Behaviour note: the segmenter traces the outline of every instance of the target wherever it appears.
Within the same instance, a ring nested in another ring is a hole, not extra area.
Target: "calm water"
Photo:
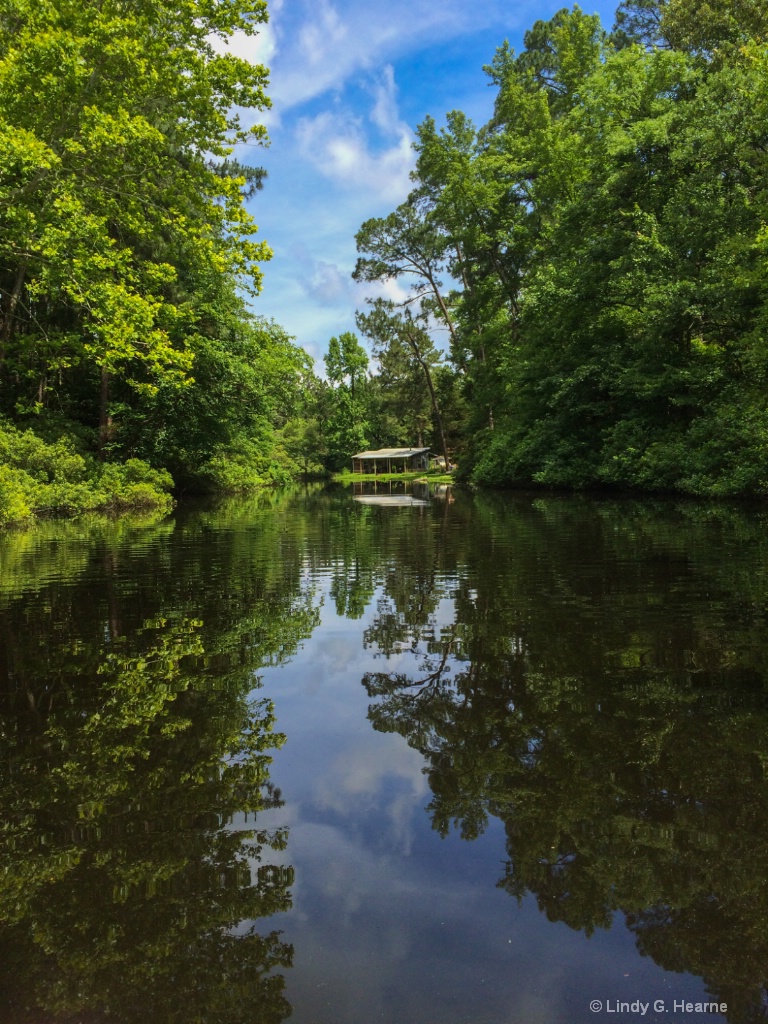
[[[2,1023],[257,1024],[291,1019],[299,1024],[528,1024],[757,1022],[768,1012],[768,687],[768,517],[755,510],[685,504],[371,490],[301,490],[213,508],[181,508],[165,521],[53,524],[0,536],[0,1017]],[[728,1004],[726,1013],[696,1011],[696,1002]]]

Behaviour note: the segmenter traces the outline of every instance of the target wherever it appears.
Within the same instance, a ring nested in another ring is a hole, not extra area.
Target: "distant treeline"
[[[532,26],[518,55],[504,43],[485,70],[497,90],[493,118],[479,130],[461,111],[450,112],[442,129],[429,117],[419,127],[414,191],[390,216],[365,222],[358,235],[357,279],[371,282],[400,277],[414,285],[411,302],[399,306],[380,300],[358,321],[385,354],[398,345],[415,356],[413,338],[426,338],[436,324],[449,333],[452,384],[442,381],[453,411],[441,419],[464,473],[478,484],[632,488],[679,491],[696,495],[757,495],[768,491],[768,9],[762,0],[625,0],[610,32],[576,7]],[[439,423],[435,419],[430,441],[440,450]]]

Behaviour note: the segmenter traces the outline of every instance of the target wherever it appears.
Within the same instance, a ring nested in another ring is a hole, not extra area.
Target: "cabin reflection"
[[[370,505],[403,507],[408,506],[424,507],[430,504],[430,488],[428,483],[415,481],[406,485],[404,481],[391,480],[387,481],[360,481],[352,484],[352,494],[355,501],[362,504]]]

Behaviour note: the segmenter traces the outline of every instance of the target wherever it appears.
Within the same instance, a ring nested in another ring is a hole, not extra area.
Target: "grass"
[[[449,484],[454,482],[453,474],[442,471],[441,469],[422,471],[412,471],[396,473],[354,473],[346,470],[332,475],[332,479],[336,482],[345,484],[370,481],[385,482],[398,480],[406,482],[425,481],[432,483],[442,483]]]

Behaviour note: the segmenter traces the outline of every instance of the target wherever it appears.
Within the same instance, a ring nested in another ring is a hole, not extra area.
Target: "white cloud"
[[[278,51],[277,33],[274,25],[270,22],[260,27],[256,35],[249,35],[241,31],[236,32],[225,41],[215,36],[210,37],[211,44],[216,52],[220,54],[229,54],[254,64],[265,64],[270,66]]]
[[[348,111],[326,110],[314,117],[302,118],[297,124],[296,135],[300,154],[325,176],[343,186],[368,192],[382,201],[397,202],[405,198],[410,188],[409,173],[414,164],[413,132],[398,116],[393,68],[386,66],[379,80],[372,86],[374,101],[369,117],[389,143],[383,150],[374,150],[365,132],[363,119]]]
[[[405,198],[410,187],[409,174],[414,161],[411,145],[412,137],[410,130],[403,128],[392,146],[379,153],[372,152],[358,118],[326,111],[313,118],[302,118],[297,128],[297,137],[301,155],[315,165],[323,175],[344,186],[368,191],[381,200],[396,202]]]
[[[321,260],[313,262],[310,273],[301,280],[302,286],[309,297],[322,306],[336,306],[343,302],[354,302],[354,287],[349,274],[344,272],[338,265]]]
[[[370,114],[371,121],[385,134],[397,134],[403,126],[399,119],[396,100],[396,88],[394,78],[394,68],[389,64],[383,68],[381,80],[376,83],[373,89],[375,100],[374,106]]]
[[[404,285],[401,279],[391,278],[386,278],[380,281],[367,283],[365,299],[370,299],[381,298],[392,301],[398,305],[402,305],[412,296],[407,286]]]
[[[503,18],[508,23],[519,18],[517,11],[510,20],[508,6],[500,0],[487,0],[478,8],[470,8],[461,0],[444,0],[439,6],[431,0],[389,0],[387,4],[363,0],[305,0],[284,7],[280,20],[291,15],[294,26],[292,44],[284,48],[275,67],[273,95],[278,98],[281,109],[288,109],[343,85],[352,75],[420,46],[427,40],[432,44]]]
[[[409,172],[413,165],[412,134],[401,111],[408,110],[408,121],[455,106],[466,108],[464,65],[453,41],[495,25],[486,56],[518,24],[530,23],[534,0],[519,0],[512,10],[506,0],[485,0],[471,7],[460,0],[387,0],[278,0],[270,0],[270,21],[253,52],[243,40],[241,55],[264,60],[271,67],[272,110],[253,118],[267,126],[273,139],[269,151],[246,145],[236,153],[244,162],[266,165],[270,176],[265,189],[253,201],[252,209],[265,239],[275,248],[275,258],[265,266],[265,287],[259,306],[282,322],[317,361],[331,336],[354,328],[354,310],[363,306],[367,297],[382,296],[401,302],[408,297],[408,280],[357,285],[349,279],[356,260],[354,234],[365,219],[386,214],[410,192]],[[448,42],[457,66],[456,89],[440,67],[440,44]],[[477,92],[482,98],[480,120],[490,99],[481,74],[475,45]],[[423,49],[429,53],[421,74],[404,57]],[[396,61],[401,90],[408,90],[407,100],[398,104],[394,70],[386,63]],[[306,250],[306,260],[297,259],[297,246]]]
[[[373,282],[356,282],[352,277],[354,262],[348,264],[322,259],[315,259],[305,245],[297,244],[291,248],[293,271],[292,280],[299,285],[304,294],[322,307],[337,307],[344,304],[353,308],[361,307],[370,299],[381,297],[400,303],[406,301],[410,293],[400,280],[392,278]]]
[[[297,53],[305,69],[314,73],[318,70],[324,71],[329,63],[333,66],[333,61],[329,59],[344,45],[348,30],[347,26],[343,24],[336,8],[327,0],[321,0],[315,7],[313,20],[305,22],[299,31]]]
[[[297,26],[294,45],[275,69],[273,93],[278,98],[281,108],[288,109],[341,85],[354,72],[369,65],[371,57],[378,48],[374,35],[359,30],[355,23],[354,11],[347,11],[344,20],[330,0],[319,0],[307,14],[305,20]]]

